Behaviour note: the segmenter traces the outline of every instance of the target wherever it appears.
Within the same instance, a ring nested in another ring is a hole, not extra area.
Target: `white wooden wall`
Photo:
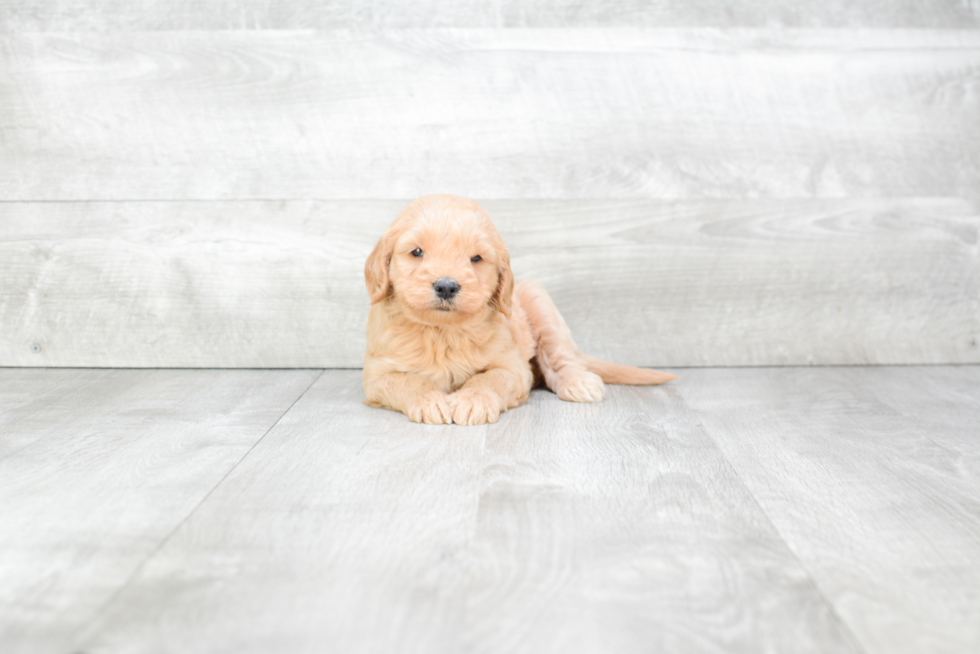
[[[367,302],[362,262],[385,227],[409,198],[436,191],[471,196],[486,204],[511,250],[516,275],[539,277],[550,289],[584,350],[599,356],[650,366],[980,362],[980,2],[960,0],[879,0],[800,3],[796,0],[397,2],[86,0],[0,0],[0,366],[359,367]]]

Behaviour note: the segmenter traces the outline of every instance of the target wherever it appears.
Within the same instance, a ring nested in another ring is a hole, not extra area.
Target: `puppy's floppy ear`
[[[514,280],[510,265],[508,253],[504,250],[501,254],[498,269],[498,282],[497,287],[491,299],[491,305],[507,317],[511,315],[513,293],[514,289]]]
[[[367,288],[372,305],[385,298],[388,293],[390,286],[388,271],[393,249],[392,240],[385,236],[381,238],[367,259],[365,266],[365,278]]]

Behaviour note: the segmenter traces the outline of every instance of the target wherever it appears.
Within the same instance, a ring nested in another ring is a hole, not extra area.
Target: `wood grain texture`
[[[363,406],[359,371],[327,371],[304,393],[315,371],[210,371],[0,370],[0,640],[5,654],[196,652],[543,652],[771,652],[965,653],[977,650],[980,574],[980,397],[980,366],[728,369],[685,370],[669,387],[611,389],[602,405],[574,405],[541,390],[491,427],[415,426],[399,414]],[[285,405],[303,395],[242,459]]]
[[[457,652],[466,587],[466,551],[473,531],[486,427],[434,427],[410,423],[402,414],[363,406],[359,371],[327,371],[131,582],[78,642],[86,652],[142,652],[149,642],[160,652]]]
[[[365,2],[352,0],[209,0],[205,3],[188,0],[0,0],[0,31],[239,30],[280,29],[479,27],[709,26],[714,27],[915,27],[960,28],[980,26],[980,8],[973,2],[958,0],[833,0],[803,5],[795,0],[540,0],[528,3],[517,0],[417,0],[409,4],[393,0]]]
[[[372,246],[403,203],[228,202],[224,203],[6,204],[7,220],[1,222],[4,293],[0,305],[0,323],[11,326],[0,337],[12,354],[6,365],[180,367],[361,367],[365,344],[364,331],[368,302],[363,280],[363,264]]]
[[[687,409],[674,387],[636,389],[611,386],[602,405],[573,405],[547,392],[534,393],[529,404],[509,413],[488,431],[483,483],[476,529],[464,651],[521,653],[692,652],[856,652],[860,650],[708,436],[695,413]]]
[[[190,371],[22,370],[0,369],[0,643],[5,654],[65,654],[78,633],[119,590],[168,535],[189,514],[317,377],[318,371]]]
[[[916,426],[928,433],[939,434],[933,440],[948,456],[948,468],[968,477],[980,488],[980,477],[976,474],[980,469],[980,426],[970,420],[971,416],[980,415],[980,393],[977,393],[976,368],[968,366],[953,366],[927,370],[925,375],[919,367],[905,368],[893,371],[889,368],[871,369],[864,373],[865,388],[880,401],[912,420]],[[915,388],[915,402],[908,401],[909,389]]]
[[[584,652],[809,651],[858,651],[791,554],[699,427],[668,392],[615,390],[606,406],[572,406],[543,391],[491,429],[414,425],[398,414],[359,405],[358,372],[328,371],[143,569],[78,642],[85,652],[138,652],[151,642],[160,651],[199,652]]]
[[[459,29],[215,32],[8,33],[0,42],[0,170],[0,200],[405,198],[442,190],[478,198],[704,198],[902,196],[976,196],[980,187],[980,97],[973,90],[980,67],[980,30],[860,30],[568,28],[564,29]]]
[[[509,247],[516,277],[537,277],[550,290],[583,351],[612,360],[648,366],[756,365],[980,362],[980,211],[974,202],[957,199],[906,198],[849,200],[643,201],[483,201]],[[363,280],[364,259],[405,201],[270,202],[0,203],[0,366],[361,367],[368,302]]]
[[[961,368],[741,370],[687,371],[680,392],[825,595],[867,652],[972,652],[980,649],[980,563],[980,462],[978,446],[980,367]]]

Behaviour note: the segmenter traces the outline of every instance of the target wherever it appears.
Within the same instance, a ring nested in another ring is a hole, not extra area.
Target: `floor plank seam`
[[[839,613],[835,605],[827,596],[809,569],[804,563],[795,549],[791,546],[755,495],[745,482],[742,476],[721,447],[709,428],[705,425],[701,419],[696,417],[696,421],[721,455],[725,464],[734,475],[772,529],[810,581],[815,591],[827,606],[828,610],[856,650],[868,654],[872,653],[863,645],[851,628],[849,623]],[[680,398],[688,410],[694,413],[681,393]]]
[[[92,615],[88,622],[88,626],[77,634],[80,641],[86,638],[85,632],[93,627],[106,610],[112,605],[133,582],[138,576],[141,571],[163,548],[172,538],[207,501],[235,470],[309,391],[327,370],[322,368],[319,373],[312,381],[293,401],[262,435],[228,470],[221,478],[181,520],[162,538],[158,544],[133,570],[123,583]],[[84,651],[85,646],[81,645],[77,651]]]

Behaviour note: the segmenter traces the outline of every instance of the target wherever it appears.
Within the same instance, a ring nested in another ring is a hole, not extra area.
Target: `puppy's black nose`
[[[449,278],[440,278],[434,282],[433,287],[436,294],[441,300],[449,300],[456,296],[460,290],[460,285],[455,279]]]

